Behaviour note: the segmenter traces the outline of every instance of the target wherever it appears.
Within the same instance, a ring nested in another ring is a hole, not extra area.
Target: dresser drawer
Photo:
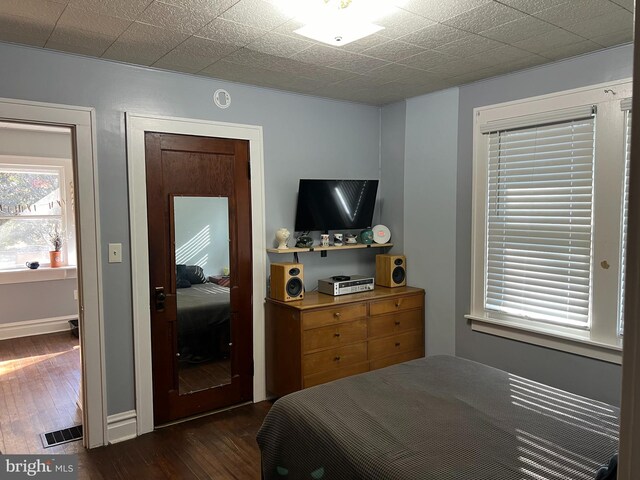
[[[402,353],[397,355],[393,355],[378,359],[370,362],[370,370],[374,370],[386,367],[392,365],[409,361],[415,359],[424,357],[424,351],[420,349],[421,350],[416,350]]]
[[[369,362],[364,362],[353,365],[345,366],[325,372],[304,377],[303,388],[306,388],[342,378],[369,371]]]
[[[387,356],[400,354],[415,350],[419,350],[423,348],[423,330],[418,331],[411,331],[406,333],[380,338],[373,339],[369,341],[369,360],[373,361]]]
[[[336,324],[303,331],[303,353],[323,348],[332,347],[336,347],[342,345],[366,340],[367,336],[367,324],[365,318],[358,320]]]
[[[328,309],[306,312],[302,312],[302,326],[304,330],[335,324],[343,321],[347,321],[365,317],[366,315],[366,303],[358,303],[360,304],[347,305]]]
[[[421,308],[423,304],[423,295],[412,295],[410,296],[401,297],[393,299],[371,302],[370,307],[370,316],[381,315],[406,310]]]
[[[303,359],[303,375],[306,376],[326,371],[335,370],[350,365],[367,361],[367,342],[362,342],[341,347],[333,348],[305,355]]]
[[[369,320],[369,325],[368,330],[369,334],[369,338],[378,337],[401,333],[411,330],[421,330],[423,325],[423,310],[417,310],[401,311],[397,313],[372,317]]]

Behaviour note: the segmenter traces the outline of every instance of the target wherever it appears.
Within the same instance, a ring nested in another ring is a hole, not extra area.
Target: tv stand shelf
[[[338,250],[364,249],[367,248],[388,248],[393,246],[393,243],[378,244],[374,243],[369,245],[363,244],[346,244],[342,246],[330,246],[324,247],[319,245],[307,248],[301,248],[295,247],[284,249],[270,248],[266,249],[268,253],[285,254],[291,253],[312,252],[339,251]]]

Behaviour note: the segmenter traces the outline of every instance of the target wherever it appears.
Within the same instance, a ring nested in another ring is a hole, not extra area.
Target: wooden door
[[[250,191],[248,141],[146,132],[145,145],[149,250],[150,295],[154,407],[154,421],[156,425],[235,404],[252,399],[253,372],[252,331],[252,268]]]

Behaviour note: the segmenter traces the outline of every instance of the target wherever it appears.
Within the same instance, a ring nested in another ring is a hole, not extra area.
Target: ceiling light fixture
[[[289,15],[305,25],[294,32],[307,37],[334,46],[341,46],[370,35],[384,29],[373,22],[397,11],[397,7],[407,1],[397,0],[277,0],[276,3]]]

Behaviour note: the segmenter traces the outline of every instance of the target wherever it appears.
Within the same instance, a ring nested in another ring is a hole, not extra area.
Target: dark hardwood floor
[[[194,479],[260,479],[260,456],[255,437],[271,406],[271,402],[246,405],[222,412],[166,427],[132,440],[91,450],[84,449],[80,440],[44,450],[40,440],[41,433],[81,423],[81,413],[76,405],[80,381],[80,354],[77,340],[67,332],[0,341],[0,450],[4,453],[62,454],[78,453],[79,479]]]
[[[73,337],[70,332],[34,336],[0,341],[0,450],[4,453],[74,453],[82,449],[82,442],[73,442],[44,450],[39,434],[63,428],[67,428],[81,423],[81,412],[76,403],[78,399],[80,382],[80,352],[77,338]]]
[[[132,440],[79,453],[79,478],[94,479],[204,479],[224,480],[233,479],[260,479],[260,460],[259,451],[255,438],[264,418],[272,405],[269,401],[240,407],[160,429]]]

